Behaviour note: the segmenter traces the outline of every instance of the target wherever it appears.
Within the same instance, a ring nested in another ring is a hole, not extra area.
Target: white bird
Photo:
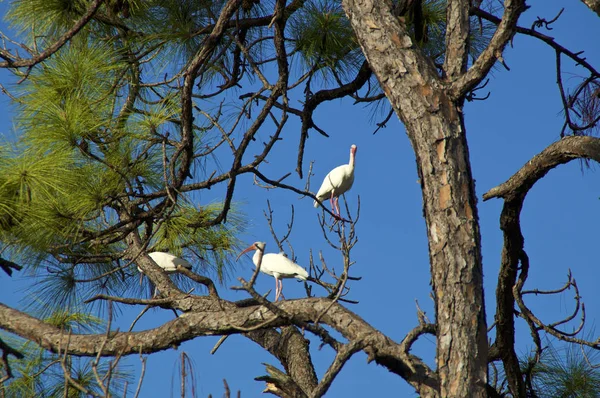
[[[173,273],[177,272],[177,267],[181,266],[187,269],[191,270],[192,266],[189,262],[170,253],[162,252],[152,252],[148,254],[157,265],[167,273]],[[142,269],[138,266],[137,268],[140,273],[140,286],[142,283],[143,273]],[[156,295],[156,291],[155,289],[154,295]]]
[[[276,284],[275,301],[278,301],[280,296],[285,298],[282,293],[283,286],[281,278],[296,278],[300,280],[306,280],[309,276],[306,270],[286,257],[283,253],[264,253],[266,243],[262,242],[256,242],[239,254],[236,261],[244,254],[252,250],[256,250],[253,256],[253,262],[258,268],[259,264],[259,260],[262,253],[262,259],[259,270],[262,272],[275,278]]]
[[[337,167],[330,171],[324,179],[322,184],[315,196],[322,202],[327,199],[330,199],[332,210],[335,215],[337,210],[337,216],[341,218],[339,206],[339,197],[352,188],[354,180],[354,175],[355,157],[357,149],[357,145],[352,145],[350,149],[350,158],[349,163]],[[314,205],[315,209],[319,206],[319,202],[315,200]]]
[[[148,254],[157,265],[167,273],[172,273],[177,272],[177,268],[180,264],[183,267],[191,270],[192,266],[189,262],[170,253],[162,252],[152,252]],[[143,271],[137,266],[139,272],[143,273]]]

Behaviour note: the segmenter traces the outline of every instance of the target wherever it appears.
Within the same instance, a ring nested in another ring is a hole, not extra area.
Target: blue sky
[[[370,109],[345,100],[324,104],[315,114],[315,122],[331,135],[328,139],[312,131],[305,155],[305,172],[309,161],[315,160],[312,190],[316,190],[325,174],[334,167],[347,162],[351,143],[358,146],[355,185],[347,196],[351,209],[356,209],[358,195],[361,202],[361,218],[357,226],[359,241],[352,253],[352,274],[363,278],[351,284],[350,298],[361,301],[350,308],[397,342],[417,324],[415,299],[433,320],[433,304],[430,298],[428,254],[420,188],[417,179],[414,155],[401,123],[393,116],[386,128],[373,135],[374,123],[384,118],[380,113],[374,120]],[[482,194],[506,180],[533,156],[558,139],[562,124],[560,96],[556,84],[554,51],[535,39],[518,35],[503,56],[511,71],[500,68],[493,71],[486,89],[492,92],[489,100],[467,103],[464,110],[481,224],[488,323],[494,318],[494,295],[502,242],[499,220],[501,200],[481,201]],[[588,330],[600,319],[600,303],[597,288],[598,249],[596,230],[600,213],[600,189],[596,168],[582,170],[578,161],[552,171],[530,191],[522,211],[522,228],[531,265],[527,288],[553,289],[563,285],[569,268],[578,282],[588,315]],[[265,373],[261,362],[277,365],[277,361],[253,343],[239,336],[231,336],[212,357],[209,352],[219,338],[199,338],[181,345],[178,350],[151,355],[147,361],[143,397],[179,396],[179,355],[183,350],[193,359],[198,396],[222,396],[222,379],[226,378],[233,391],[242,390],[242,396],[258,396],[265,385],[252,379]],[[299,265],[308,266],[309,250],[322,251],[329,265],[341,271],[341,259],[323,240],[312,201],[287,191],[267,191],[252,184],[252,178],[247,175],[240,178],[234,199],[247,218],[249,225],[242,239],[249,244],[257,240],[267,241],[267,252],[277,251],[263,215],[268,198],[272,204],[277,231],[285,231],[291,205],[295,206],[296,217],[291,239]],[[600,20],[578,0],[563,1],[529,1],[532,8],[523,15],[519,25],[530,26],[537,16],[553,18],[563,6],[568,7],[549,33],[561,44],[575,51],[585,50],[588,62],[600,66],[597,39],[600,35]],[[357,354],[344,368],[327,396],[413,396],[413,389],[401,379],[374,364],[367,365],[365,354]],[[274,179],[295,169],[295,152],[299,136],[299,124],[293,118],[286,127],[278,149],[263,172]],[[529,297],[527,303],[544,321],[552,321],[571,311],[572,292],[559,298]],[[27,281],[0,275],[0,302],[17,306]],[[312,338],[312,354],[320,378],[334,356],[330,349],[316,350],[320,342]],[[137,329],[150,328],[173,318],[172,312],[156,310],[144,315]],[[15,136],[7,99],[3,95],[0,100],[5,117],[0,120],[0,134],[7,138]],[[415,345],[415,352],[432,364],[435,353],[434,339],[425,336]],[[532,344],[524,322],[517,321],[518,353],[525,353]],[[253,267],[249,256],[241,259],[232,275],[247,278],[251,276]],[[302,284],[286,279],[283,286],[288,299],[302,297]],[[573,85],[584,72],[567,61],[564,65],[565,80]],[[234,278],[220,288],[221,295],[232,300],[245,298],[245,294],[227,289],[238,282]],[[273,278],[260,274],[256,287],[261,293],[274,288]],[[123,311],[118,324],[126,327],[142,308]],[[202,195],[202,200],[216,200],[222,191],[218,188]],[[306,182],[293,174],[286,182],[302,188]],[[267,128],[259,132],[258,143],[273,133]],[[126,361],[139,371],[139,359],[133,356]],[[9,75],[3,70],[1,81],[7,81]]]

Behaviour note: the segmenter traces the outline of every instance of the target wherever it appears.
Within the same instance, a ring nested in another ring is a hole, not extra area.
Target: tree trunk
[[[437,361],[440,392],[425,391],[430,388],[423,385],[421,395],[449,397],[485,397],[487,380],[487,343],[480,238],[475,194],[460,103],[452,102],[445,92],[434,65],[422,55],[393,14],[389,1],[367,0],[344,0],[343,5],[371,67],[396,113],[404,124],[415,153],[422,190],[428,238],[433,290],[435,296],[437,331]]]

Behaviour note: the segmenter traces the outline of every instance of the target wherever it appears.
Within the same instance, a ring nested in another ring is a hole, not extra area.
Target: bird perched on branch
[[[192,270],[192,266],[189,262],[170,253],[162,252],[152,252],[148,254],[157,265],[164,271],[169,274],[177,272],[177,267],[180,266],[189,270]],[[138,266],[137,268],[140,273],[140,285],[142,284],[143,274],[142,269]],[[155,296],[157,292],[155,288],[153,296]]]
[[[253,263],[258,267],[260,271],[275,278],[276,284],[275,301],[278,301],[279,297],[285,298],[282,293],[283,286],[281,278],[296,278],[300,280],[306,280],[309,276],[306,270],[286,257],[283,253],[264,253],[266,243],[262,242],[255,242],[239,254],[236,261],[244,254],[252,250],[256,250],[253,256]]]
[[[170,253],[162,252],[152,252],[148,254],[157,265],[167,273],[173,273],[177,271],[177,267],[180,265],[185,268],[191,270],[192,266],[189,262]],[[139,272],[143,273],[143,271],[138,267]]]
[[[350,149],[350,158],[349,163],[337,167],[330,171],[324,179],[322,184],[316,195],[317,198],[322,202],[327,199],[330,199],[332,210],[334,214],[341,218],[339,207],[339,197],[351,189],[354,181],[354,174],[355,158],[357,149],[357,145],[352,145]],[[314,206],[315,208],[319,206],[319,202],[314,200]]]

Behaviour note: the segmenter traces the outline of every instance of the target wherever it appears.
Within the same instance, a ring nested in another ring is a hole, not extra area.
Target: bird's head
[[[244,254],[250,251],[255,250],[259,250],[264,253],[264,251],[266,244],[265,242],[256,242],[241,252],[236,259],[236,261]]]
[[[352,168],[354,165],[356,152],[357,150],[357,146],[353,144],[350,149],[350,159],[349,163]]]

